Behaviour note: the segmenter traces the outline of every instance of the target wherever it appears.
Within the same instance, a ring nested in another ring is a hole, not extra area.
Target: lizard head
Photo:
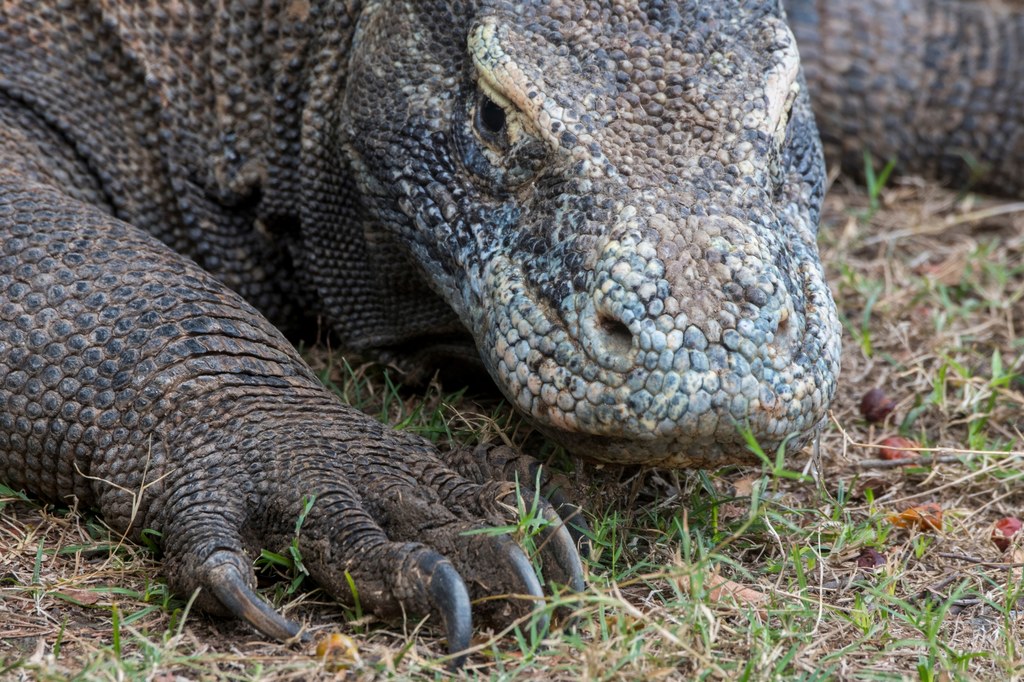
[[[343,106],[345,143],[359,172],[370,213],[402,243],[430,286],[449,304],[472,334],[488,370],[504,394],[546,433],[580,454],[607,461],[672,466],[713,465],[752,459],[743,432],[756,438],[764,450],[804,444],[824,418],[838,375],[840,326],[817,252],[816,233],[826,173],[804,86],[796,46],[777,1],[550,0],[546,2],[450,1],[380,3],[366,12],[355,35]]]

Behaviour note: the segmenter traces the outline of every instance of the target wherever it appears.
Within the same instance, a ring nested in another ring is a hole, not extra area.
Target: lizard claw
[[[545,497],[554,509],[567,531],[577,550],[577,563],[579,556],[589,556],[591,547],[590,542],[591,530],[581,507],[570,500],[558,485],[549,485],[542,491]]]
[[[542,537],[540,551],[544,559],[545,577],[566,586],[576,593],[585,589],[585,582],[580,555],[569,526],[555,510],[550,507],[544,510],[544,516],[551,524]]]
[[[449,653],[452,657],[450,667],[454,669],[462,668],[466,658],[465,651],[469,648],[473,631],[470,601],[464,582],[453,566],[436,553],[422,557],[419,568],[430,577],[427,586],[430,601],[436,610],[442,615],[447,638]]]
[[[247,622],[264,635],[285,642],[295,639],[301,632],[301,626],[285,618],[254,593],[238,564],[247,566],[245,559],[241,556],[228,550],[219,550],[206,559],[205,586],[216,597],[220,604],[236,617]]]
[[[544,600],[544,593],[536,573],[528,557],[521,547],[509,535],[495,536],[502,557],[519,583],[517,596],[521,596],[533,602],[535,610],[542,607]],[[538,628],[542,630],[547,628],[548,623],[547,615],[540,615],[538,621]]]

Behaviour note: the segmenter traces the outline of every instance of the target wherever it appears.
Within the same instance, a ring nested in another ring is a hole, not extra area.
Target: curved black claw
[[[271,607],[257,595],[249,585],[239,564],[246,565],[244,559],[235,553],[225,550],[214,552],[205,562],[205,587],[210,590],[220,603],[234,615],[250,624],[266,636],[285,642],[295,638],[301,633],[301,626],[285,618]]]
[[[528,557],[521,547],[508,535],[494,537],[499,544],[501,553],[509,566],[513,570],[515,578],[520,582],[518,594],[534,601],[534,611],[543,608],[544,594],[536,573]],[[538,617],[538,629],[546,629],[549,620],[546,614]]]
[[[551,505],[565,526],[580,556],[589,557],[591,548],[590,537],[592,533],[581,507],[572,502],[562,491],[560,487],[549,485],[542,490],[543,495]]]
[[[550,507],[542,511],[550,525],[543,535],[540,547],[540,551],[544,561],[545,578],[563,584],[576,592],[582,591],[586,586],[580,554],[567,523]]]
[[[453,657],[450,663],[452,669],[460,668],[465,664],[466,656],[465,651],[469,648],[473,631],[470,600],[465,584],[455,568],[439,554],[433,553],[422,558],[418,566],[429,579],[426,585],[430,600],[435,609],[442,615],[447,637],[449,653]]]

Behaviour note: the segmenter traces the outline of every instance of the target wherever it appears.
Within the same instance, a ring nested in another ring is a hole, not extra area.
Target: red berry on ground
[[[860,410],[865,419],[870,422],[881,422],[896,408],[896,402],[887,396],[882,388],[872,388],[863,395],[860,404]]]
[[[1011,517],[1007,517],[998,521],[994,526],[991,535],[992,542],[1002,551],[1006,551],[1010,547],[1013,537],[1021,530],[1022,526],[1021,520]]]
[[[878,455],[881,459],[888,460],[910,459],[918,457],[921,453],[914,451],[922,446],[915,440],[901,436],[892,436],[882,440],[879,444]]]

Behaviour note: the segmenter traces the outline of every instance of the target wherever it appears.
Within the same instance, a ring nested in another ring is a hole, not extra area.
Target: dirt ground
[[[730,468],[716,472],[608,472],[594,477],[579,462],[568,461],[597,533],[585,594],[557,598],[576,615],[571,627],[557,627],[535,642],[528,634],[481,632],[466,674],[501,679],[1024,679],[1024,545],[1018,532],[1005,550],[991,540],[997,522],[1024,515],[1024,340],[1024,203],[951,193],[912,179],[892,184],[872,199],[862,187],[838,183],[828,198],[821,243],[845,326],[842,383],[818,448],[780,467]],[[290,647],[262,641],[249,627],[192,613],[185,602],[167,594],[154,553],[112,537],[97,518],[39,504],[0,490],[0,679],[231,679],[427,678],[444,674],[444,647],[436,632],[416,621],[383,624],[347,611],[309,588],[288,593],[288,583],[268,573],[263,593],[292,617],[308,622],[315,642],[334,632],[335,646],[327,663],[317,658],[315,643]],[[373,410],[396,422],[414,414],[440,414],[450,429],[494,432],[495,402],[464,399],[454,404],[444,391],[400,392],[397,401],[380,381],[338,371],[336,381],[357,386]],[[861,401],[875,387],[895,403],[889,415],[873,423],[863,418]],[[884,460],[877,443],[897,434],[912,441],[909,461]],[[515,443],[550,450],[515,418],[500,417]],[[432,417],[414,417],[429,431]]]

